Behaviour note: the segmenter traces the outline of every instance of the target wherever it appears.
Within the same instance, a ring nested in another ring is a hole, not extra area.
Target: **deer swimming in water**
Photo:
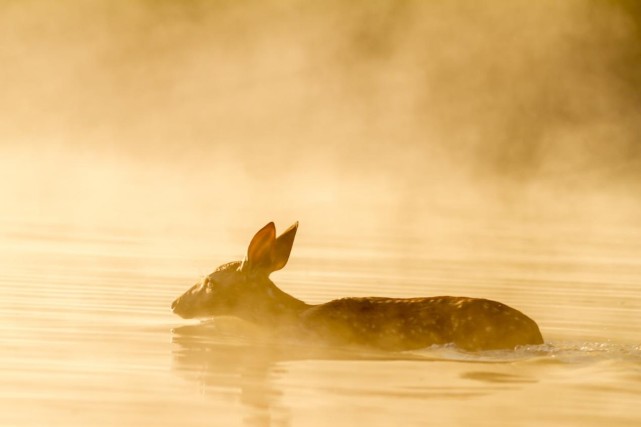
[[[310,305],[282,291],[269,278],[270,273],[283,268],[288,261],[298,226],[297,222],[276,238],[275,223],[271,222],[255,234],[250,243],[245,260],[222,265],[174,301],[171,306],[174,313],[184,318],[196,318],[222,316],[233,316],[275,330],[288,331],[294,329],[330,344],[367,346],[384,350],[403,351],[451,343],[464,350],[472,351],[502,349],[513,349],[518,346],[543,344],[543,338],[536,323],[524,314],[502,303],[485,299],[446,296],[415,298],[359,297],[344,298],[317,305]]]

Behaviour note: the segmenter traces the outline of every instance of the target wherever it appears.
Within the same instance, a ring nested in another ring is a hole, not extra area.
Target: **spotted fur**
[[[543,344],[543,338],[536,323],[519,311],[499,302],[475,298],[444,296],[421,298],[384,298],[380,297],[344,298],[317,305],[307,304],[280,290],[269,278],[269,274],[285,266],[289,257],[297,229],[297,222],[277,238],[274,223],[269,223],[255,234],[250,244],[245,261],[223,264],[172,303],[173,312],[185,318],[221,316],[235,316],[276,330],[296,328],[309,336],[337,345],[359,345],[388,350],[406,350],[423,348],[433,345],[452,343],[465,350],[513,349],[517,346]]]

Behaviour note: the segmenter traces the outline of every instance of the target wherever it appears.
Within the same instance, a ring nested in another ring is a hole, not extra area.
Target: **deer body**
[[[517,346],[543,344],[543,338],[536,323],[521,312],[499,302],[475,298],[444,296],[421,298],[384,298],[380,297],[344,298],[317,305],[307,304],[280,290],[269,278],[269,273],[286,266],[297,229],[297,222],[276,239],[274,223],[270,223],[255,235],[250,244],[246,260],[224,264],[173,302],[172,310],[181,317],[188,318],[230,315],[279,331],[295,330],[328,343],[343,345],[358,345],[396,351],[424,348],[431,345],[452,343],[465,350],[513,349]]]

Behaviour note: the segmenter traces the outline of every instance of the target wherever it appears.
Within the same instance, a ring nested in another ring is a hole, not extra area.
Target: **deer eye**
[[[213,292],[216,282],[215,282],[208,277],[203,280],[202,288],[205,292],[205,293],[209,294]]]

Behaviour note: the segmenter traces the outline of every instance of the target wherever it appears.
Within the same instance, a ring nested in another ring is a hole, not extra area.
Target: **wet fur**
[[[446,296],[419,298],[384,298],[380,297],[344,298],[317,305],[310,305],[280,290],[269,278],[270,273],[284,267],[289,257],[297,229],[297,222],[277,238],[274,223],[269,223],[255,234],[249,246],[245,261],[224,264],[173,302],[172,310],[183,318],[226,316],[235,316],[278,331],[295,329],[309,337],[333,344],[366,346],[386,350],[406,350],[423,348],[433,345],[453,343],[462,349],[473,351],[479,350],[512,349],[518,346],[542,344],[543,338],[536,323],[523,313],[499,302],[483,299]]]

